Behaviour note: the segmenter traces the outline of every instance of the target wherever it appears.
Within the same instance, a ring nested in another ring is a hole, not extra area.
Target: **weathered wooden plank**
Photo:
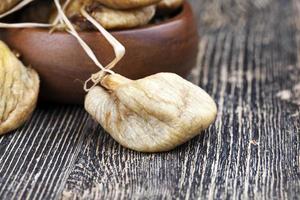
[[[24,127],[14,133],[7,136],[1,137],[0,142],[0,199],[15,199],[19,198],[26,199],[42,199],[55,197],[58,191],[55,187],[61,184],[68,174],[67,172],[72,166],[81,147],[82,136],[82,129],[85,123],[87,116],[82,109],[76,107],[56,106],[52,106],[42,107],[40,106],[31,119]]]

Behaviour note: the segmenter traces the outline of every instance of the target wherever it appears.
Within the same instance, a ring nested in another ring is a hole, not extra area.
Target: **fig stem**
[[[90,15],[88,14],[84,8],[81,8],[81,12],[82,16],[86,18],[89,22],[93,24],[106,39],[111,45],[113,47],[115,55],[115,57],[112,62],[109,63],[105,68],[109,70],[115,67],[115,66],[124,56],[126,52],[125,47],[114,37],[99,23]],[[90,79],[86,82],[84,87],[85,91],[89,91],[90,89],[96,85],[101,81],[105,74],[101,71],[97,73],[92,75]],[[87,85],[89,81],[93,80],[94,84],[91,88],[87,88]]]
[[[83,40],[79,35],[70,21],[65,14],[60,4],[59,0],[54,0],[54,2],[57,8],[59,14],[61,18],[66,25],[69,30],[67,30],[67,32],[74,36],[87,54],[98,67],[103,71],[107,73],[114,74],[114,72],[110,70],[105,68],[98,60],[96,56],[92,50]]]

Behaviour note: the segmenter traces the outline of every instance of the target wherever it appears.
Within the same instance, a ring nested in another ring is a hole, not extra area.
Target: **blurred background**
[[[212,28],[218,29],[217,28],[223,27],[228,24],[236,24],[245,20],[246,17],[250,15],[256,14],[259,12],[268,12],[268,10],[277,8],[269,4],[274,4],[278,5],[279,4],[282,9],[292,1],[286,0],[189,0],[201,25],[209,26],[207,27]]]

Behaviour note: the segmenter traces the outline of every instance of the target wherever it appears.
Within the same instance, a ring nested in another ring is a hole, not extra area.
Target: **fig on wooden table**
[[[34,110],[36,105],[37,100],[39,91],[39,76],[34,70],[30,68],[26,68],[18,59],[14,54],[4,43],[0,41],[0,135],[4,134],[16,129],[22,125],[30,116]]]
[[[114,49],[115,57],[105,68],[99,61],[89,46],[82,40],[63,10],[58,0],[54,0],[60,16],[67,28],[69,33],[73,35],[88,55],[100,69],[99,73],[92,74],[90,78],[84,83],[84,90],[88,92],[85,99],[85,108],[88,113],[101,124],[104,129],[118,142],[122,145],[130,149],[143,152],[160,152],[170,150],[185,142],[199,134],[213,123],[216,117],[217,111],[216,105],[212,98],[203,90],[197,86],[175,74],[171,73],[160,73],[137,80],[131,80],[112,71],[113,67],[124,57],[126,48],[115,38],[96,20],[88,13],[88,9],[80,9],[81,15],[99,31],[104,36]],[[90,87],[88,86],[91,81],[93,85]]]
[[[130,149],[143,152],[160,152],[170,150],[194,137],[199,134],[213,123],[216,117],[217,111],[216,105],[212,98],[202,89],[177,75],[172,73],[160,73],[138,80],[131,80],[117,74],[107,75],[101,80],[101,87],[97,86],[91,89],[88,93],[85,100],[85,108],[90,115],[95,118],[110,135],[118,142],[122,145]]]

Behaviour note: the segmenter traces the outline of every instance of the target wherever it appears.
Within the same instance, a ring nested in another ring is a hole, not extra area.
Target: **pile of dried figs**
[[[125,56],[126,48],[106,30],[111,29],[124,29],[138,27],[150,23],[156,13],[172,13],[182,5],[182,0],[66,0],[62,3],[58,0],[51,1],[38,1],[26,8],[20,16],[22,20],[35,21],[30,25],[35,26],[43,19],[45,24],[50,26],[52,31],[62,29],[74,36],[88,55],[101,70],[97,73],[92,75],[86,82],[84,89],[87,93],[84,104],[86,110],[117,142],[130,149],[143,152],[158,152],[170,150],[199,134],[213,123],[217,114],[217,108],[215,102],[204,90],[175,74],[171,73],[160,73],[137,80],[131,80],[111,70]],[[35,107],[39,90],[39,76],[33,69],[27,68],[20,62],[18,58],[5,44],[0,41],[0,135],[16,129],[29,118]],[[89,47],[80,36],[78,32],[93,29],[99,31],[113,47],[116,57],[107,66],[103,66]],[[0,2],[0,10],[4,13],[13,7],[16,11],[22,7],[16,7],[17,0],[5,0],[5,4]],[[90,81],[94,84],[91,88],[86,87]],[[19,2],[29,3],[33,0],[24,0]],[[9,26],[2,25],[2,29]]]
[[[65,13],[78,31],[85,31],[95,29],[81,14],[82,7],[106,29],[109,30],[135,28],[171,17],[179,10],[185,0],[121,0],[123,1],[115,0],[66,0],[61,2]],[[36,0],[23,10],[21,19],[17,21],[29,22],[39,22],[53,24],[58,23],[58,19],[57,10],[52,0]],[[62,26],[57,27],[58,28],[66,28]]]

